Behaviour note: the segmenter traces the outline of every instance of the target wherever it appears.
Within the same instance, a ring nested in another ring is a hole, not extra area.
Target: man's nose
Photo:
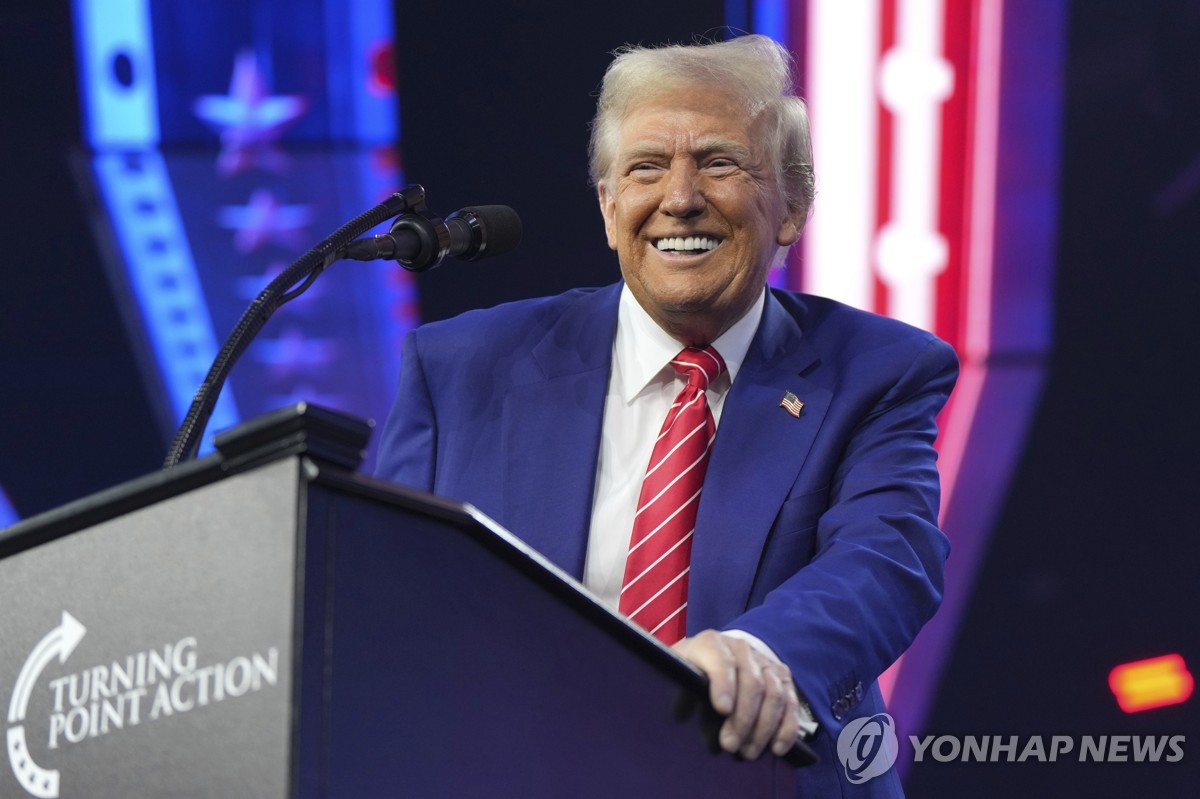
[[[672,166],[663,187],[664,192],[660,206],[660,210],[667,215],[680,218],[691,218],[703,212],[706,202],[701,189],[698,172],[695,165],[677,165]]]

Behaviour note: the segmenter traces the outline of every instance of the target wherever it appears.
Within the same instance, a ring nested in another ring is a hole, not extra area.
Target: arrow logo
[[[10,726],[7,732],[8,753],[11,767],[22,787],[30,794],[41,799],[55,799],[59,792],[59,771],[40,768],[33,760],[28,751],[23,725],[34,686],[45,668],[56,658],[64,664],[86,633],[86,627],[64,610],[60,625],[52,630],[36,645],[19,673],[9,705],[8,719]]]

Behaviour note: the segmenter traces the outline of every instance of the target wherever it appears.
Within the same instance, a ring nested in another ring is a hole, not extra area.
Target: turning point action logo
[[[106,665],[95,665],[48,682],[52,708],[48,718],[48,749],[53,750],[150,721],[178,714],[277,684],[278,650],[271,646],[265,655],[257,653],[198,668],[197,638],[188,635],[175,642],[132,654]],[[40,799],[54,799],[59,796],[60,772],[37,765],[29,749],[25,723],[35,688],[44,669],[56,659],[64,665],[88,631],[84,625],[64,610],[60,625],[45,635],[28,656],[14,685],[8,709],[7,753],[14,774],[24,791]]]

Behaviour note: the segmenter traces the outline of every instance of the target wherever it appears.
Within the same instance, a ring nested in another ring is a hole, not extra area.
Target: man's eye
[[[627,174],[632,178],[641,181],[650,181],[657,180],[658,176],[662,174],[662,167],[651,162],[643,162],[632,165],[628,170]]]
[[[722,169],[729,168],[734,168],[738,165],[730,159],[722,158],[717,158],[708,162],[707,167],[710,168]]]

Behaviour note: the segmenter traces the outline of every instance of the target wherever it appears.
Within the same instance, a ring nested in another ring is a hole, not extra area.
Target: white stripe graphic
[[[656,471],[682,446],[698,433],[702,431],[707,425],[707,419],[705,419],[682,438],[667,452],[663,456],[657,464],[653,464],[647,471],[644,480],[649,477]]]
[[[710,381],[724,369],[724,365],[721,359],[710,349],[706,348],[699,353],[706,356],[712,360],[716,369],[714,375],[709,375],[708,370],[705,370],[706,376],[709,376]]]
[[[665,436],[669,433],[680,417],[688,407],[704,399],[704,395],[701,391],[696,396],[680,407],[677,413],[672,416],[670,411],[675,409],[680,403],[676,403],[668,412],[667,420],[664,423],[664,427],[655,441],[655,445]],[[707,417],[707,407],[706,409],[706,419]]]
[[[672,366],[676,367],[676,371],[687,378],[689,386],[691,385],[691,378],[693,374],[699,373],[704,377],[705,385],[702,390],[707,390],[708,386],[711,382],[712,376],[702,365],[676,360],[671,361]],[[701,388],[697,386],[694,388]],[[702,353],[707,355],[708,353]]]
[[[661,522],[658,526],[651,531],[638,542],[630,548],[629,555],[631,555],[647,541],[657,533],[678,514],[692,503],[701,493],[702,489],[698,489],[689,499],[684,502]]]
[[[626,590],[632,586],[672,552],[685,542],[691,538],[694,533],[694,528],[667,550],[635,577],[624,585],[621,590],[621,594],[624,594]]]
[[[688,603],[685,601],[679,608],[669,615],[652,630],[650,632],[651,635],[655,635],[663,626],[686,608]]]
[[[694,468],[704,460],[707,455],[707,450],[690,465],[666,485],[659,493],[649,500],[641,507],[637,511],[635,515],[635,520],[639,516],[656,501],[660,498],[677,482],[689,473]]]
[[[871,248],[876,232],[878,111],[877,106],[877,65],[880,32],[881,0],[809,0],[806,36],[806,78],[816,172],[821,178],[821,198],[804,232],[804,290],[874,311]]]
[[[662,587],[656,594],[648,599],[636,610],[628,615],[631,619],[643,610],[671,586],[679,580],[690,571],[690,564],[682,572],[669,582]]]

